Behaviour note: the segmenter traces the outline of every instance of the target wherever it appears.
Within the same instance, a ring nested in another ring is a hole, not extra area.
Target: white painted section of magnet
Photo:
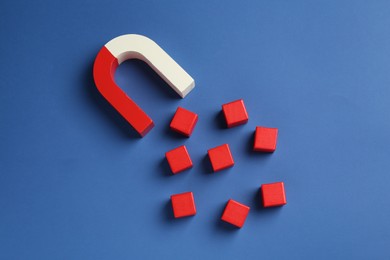
[[[183,99],[195,86],[195,82],[193,78],[179,65],[158,45],[152,40],[144,36],[135,34],[127,34],[115,38],[108,42],[105,46],[113,56],[117,58],[119,64],[128,59],[139,59],[144,61],[156,71]]]

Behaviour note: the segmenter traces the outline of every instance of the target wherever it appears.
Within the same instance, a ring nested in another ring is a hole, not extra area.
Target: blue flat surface
[[[52,1],[32,1],[4,0],[0,4],[0,259],[390,259],[390,72],[390,1],[335,0],[331,1],[252,1],[239,3],[214,1]],[[140,138],[96,90],[92,76],[92,64],[99,49],[112,38],[127,33],[143,34],[153,39],[173,57],[196,81],[196,88],[183,100],[142,61],[129,61],[118,67],[115,81],[154,119],[156,126],[146,137]],[[199,121],[190,139],[183,138],[171,132],[168,125],[178,105],[198,113]],[[251,152],[253,132],[257,125],[280,128],[276,153],[266,155]],[[260,207],[258,190],[261,183],[285,182],[288,205],[267,210]],[[221,104],[240,98],[244,99],[250,118],[246,125],[226,130],[221,117]],[[243,229],[233,229],[219,220],[226,201],[231,198],[250,206],[251,210]],[[172,176],[164,159],[164,152],[183,144],[187,146],[194,163],[191,170]],[[198,212],[196,216],[183,219],[173,219],[169,201],[170,194],[193,191]],[[233,168],[212,174],[206,155],[208,149],[224,143],[229,143],[236,163]]]

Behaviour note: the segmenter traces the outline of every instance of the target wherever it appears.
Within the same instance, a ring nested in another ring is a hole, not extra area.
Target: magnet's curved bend
[[[99,91],[107,100],[135,129],[141,136],[145,135],[153,128],[154,124],[151,118],[129,97],[116,84],[114,80],[115,71],[119,64],[128,59],[139,59],[145,61],[157,73],[183,98],[194,88],[195,84],[193,78],[184,71],[164,50],[153,41],[145,36],[133,34],[127,34],[115,38],[108,42],[99,52],[94,63],[93,74],[95,83]]]

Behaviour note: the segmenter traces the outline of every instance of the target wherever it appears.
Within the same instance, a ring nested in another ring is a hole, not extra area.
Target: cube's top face
[[[190,168],[193,166],[192,161],[185,146],[184,145],[167,152],[165,155],[172,171],[174,175],[175,174]]]
[[[222,105],[222,109],[226,120],[227,126],[229,128],[243,124],[245,124],[248,120],[248,116],[244,103],[242,99],[241,99]]]
[[[277,139],[278,133],[278,129],[276,128],[261,127],[257,126],[256,129],[255,133],[254,148],[253,146],[254,151],[270,152],[274,152],[276,149]]]
[[[250,209],[249,207],[231,199],[230,199],[227,204],[221,219],[240,228],[244,225],[245,221]]]
[[[181,107],[178,107],[172,120],[170,124],[171,129],[175,131],[188,137],[192,134],[193,131],[198,120],[198,116],[197,114],[185,109]]]
[[[214,172],[230,167],[234,165],[234,161],[231,153],[228,144],[224,144],[222,145],[208,150],[208,153],[212,167]]]
[[[264,184],[261,186],[261,190],[263,202],[263,206],[266,207],[281,206],[286,204],[287,203],[285,194],[284,183],[282,182],[275,182],[277,183]]]
[[[172,207],[173,209],[175,219],[176,218],[191,216],[196,214],[196,209],[193,194],[192,192],[184,192],[186,193],[176,194],[171,196]]]

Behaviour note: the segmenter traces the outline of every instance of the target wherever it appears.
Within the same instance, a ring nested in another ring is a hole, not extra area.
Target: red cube
[[[183,108],[179,107],[178,107],[172,120],[170,124],[170,128],[174,131],[175,131],[188,137],[191,135],[198,120],[198,116],[197,114]]]
[[[224,144],[216,147],[208,150],[208,155],[214,172],[219,171],[232,166],[234,165],[234,161],[228,145],[229,144]]]
[[[273,128],[261,127],[257,126],[259,127],[256,127],[254,144],[253,151],[270,152],[274,152],[276,148],[278,132],[278,128]]]
[[[165,156],[174,175],[180,172],[190,168],[193,166],[192,161],[185,146],[184,145],[167,152],[166,152]]]
[[[230,199],[227,204],[221,218],[224,221],[236,226],[237,227],[241,228],[244,224],[250,209],[250,207],[249,207],[231,199]]]
[[[277,182],[275,183],[265,184],[261,185],[261,191],[263,203],[263,206],[266,207],[281,206],[287,204],[286,199],[284,187],[284,183],[282,182]]]
[[[247,123],[248,119],[248,116],[243,100],[241,99],[222,105],[222,109],[226,120],[227,126],[229,128],[243,124]]]
[[[184,192],[186,193],[176,194],[171,196],[171,200],[174,216],[175,218],[179,218],[189,216],[195,215],[196,213],[196,209],[193,194],[192,192]]]

